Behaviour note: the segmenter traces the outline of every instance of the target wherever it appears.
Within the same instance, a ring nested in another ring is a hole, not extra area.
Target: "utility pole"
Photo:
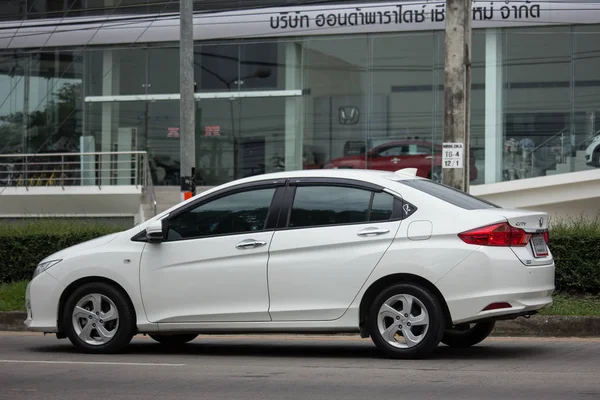
[[[195,151],[195,110],[194,87],[194,52],[193,29],[193,0],[181,0],[180,3],[180,155],[181,159],[180,164],[181,188],[182,200],[186,200],[195,194],[195,166],[196,162]]]
[[[465,192],[469,191],[470,108],[471,86],[471,27],[472,15],[471,0],[446,0],[445,24],[445,69],[444,92],[444,122],[442,168],[443,183]]]

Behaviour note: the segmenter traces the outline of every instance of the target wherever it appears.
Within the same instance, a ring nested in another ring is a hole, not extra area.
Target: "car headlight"
[[[599,136],[594,136],[596,137],[592,138],[592,142],[600,141],[600,135],[597,135]]]
[[[63,260],[50,260],[52,261],[48,261],[38,264],[38,265],[34,271],[32,279],[53,266],[57,264]]]

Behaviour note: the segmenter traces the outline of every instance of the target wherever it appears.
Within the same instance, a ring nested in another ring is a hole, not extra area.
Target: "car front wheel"
[[[63,314],[63,325],[66,335],[74,346],[80,350],[90,353],[111,353],[119,351],[130,342],[135,332],[135,322],[134,313],[125,295],[111,285],[101,282],[87,283],[78,288],[71,294],[66,302]]]
[[[430,354],[439,344],[444,331],[444,321],[442,309],[439,300],[426,289],[418,285],[412,284],[396,284],[386,289],[373,301],[369,313],[368,323],[370,336],[377,347],[390,357],[407,359],[424,357]]]
[[[462,324],[446,330],[442,338],[441,342],[451,347],[461,348],[465,348],[473,346],[479,343],[488,337],[495,327],[495,321],[490,321],[488,322],[484,322],[472,324]]]

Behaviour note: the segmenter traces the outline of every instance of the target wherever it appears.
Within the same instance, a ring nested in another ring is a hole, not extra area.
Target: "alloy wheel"
[[[72,313],[72,322],[75,333],[81,340],[89,345],[97,346],[106,344],[112,340],[117,332],[119,327],[119,315],[118,310],[114,302],[106,295],[96,293],[92,293],[81,298],[76,304]]]
[[[428,331],[429,325],[429,314],[425,306],[417,297],[407,294],[399,294],[391,297],[382,304],[377,315],[377,326],[382,338],[390,345],[397,348],[410,348],[419,344],[425,337]]]

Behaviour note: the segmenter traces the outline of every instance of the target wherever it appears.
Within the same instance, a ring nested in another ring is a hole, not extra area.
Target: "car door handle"
[[[251,239],[249,239],[241,242],[236,245],[236,248],[241,249],[241,250],[255,248],[268,244],[264,241],[259,241]]]
[[[377,228],[366,228],[362,230],[356,235],[365,237],[368,236],[375,236],[389,233],[389,230],[385,229]]]

